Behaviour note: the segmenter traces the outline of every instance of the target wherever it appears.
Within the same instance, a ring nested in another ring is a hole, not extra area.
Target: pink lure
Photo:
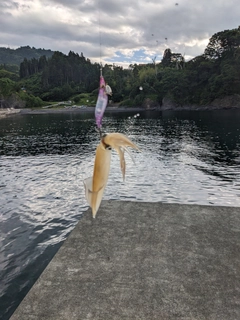
[[[95,117],[97,126],[100,130],[102,123],[102,119],[108,102],[108,98],[106,93],[105,90],[105,81],[103,76],[100,76],[100,85],[98,97],[95,109]]]

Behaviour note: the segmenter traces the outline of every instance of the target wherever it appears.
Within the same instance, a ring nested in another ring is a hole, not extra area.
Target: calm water
[[[95,149],[100,139],[94,129],[93,114],[50,114],[48,115],[24,115],[0,120],[0,319],[8,319],[29,289],[55,253],[64,239],[74,227],[88,207],[84,197],[83,179],[92,175]],[[138,201],[199,204],[221,206],[240,206],[240,111],[232,110],[230,111],[196,112],[140,112],[140,117],[134,117],[134,113],[108,114],[104,119],[104,127],[108,133],[117,131],[128,135],[140,148],[142,152],[132,152],[135,162],[135,165],[127,154],[126,182],[122,182],[118,156],[113,153],[109,182],[104,195],[104,200],[111,199]]]

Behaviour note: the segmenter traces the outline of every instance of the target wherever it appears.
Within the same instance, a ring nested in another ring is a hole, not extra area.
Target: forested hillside
[[[170,48],[165,50],[161,63],[157,64],[153,63],[144,65],[130,65],[128,69],[113,65],[103,65],[103,75],[112,88],[113,92],[113,102],[118,102],[128,106],[137,106],[162,105],[164,101],[168,100],[176,106],[193,105],[209,105],[216,99],[240,94],[240,27],[235,29],[218,32],[211,37],[203,54],[186,63],[181,53],[173,53]],[[70,99],[77,103],[82,103],[82,97],[88,97],[87,104],[94,104],[96,100],[99,79],[100,65],[92,62],[81,54],[70,51],[68,55],[58,52],[54,52],[51,57],[43,55],[38,58],[24,58],[20,65],[19,74],[8,65],[1,65],[0,70],[0,92],[2,100],[14,96],[18,99],[26,102],[26,106],[41,106],[43,102],[58,101]]]
[[[0,65],[4,64],[15,65],[20,66],[20,64],[24,59],[24,58],[29,59],[36,58],[34,59],[39,59],[40,57],[44,55],[48,58],[52,56],[54,52],[50,50],[41,49],[37,49],[33,47],[27,46],[22,46],[22,47],[15,49],[0,47]]]

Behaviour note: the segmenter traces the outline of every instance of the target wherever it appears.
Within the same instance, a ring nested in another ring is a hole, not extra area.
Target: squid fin
[[[88,203],[92,209],[92,214],[94,219],[101,203],[105,187],[105,185],[104,185],[97,191],[93,192],[92,190],[92,186],[93,178],[91,177],[84,179],[85,193],[86,199]]]
[[[91,206],[92,196],[92,177],[88,177],[90,178],[86,178],[83,182],[84,182],[85,192],[85,197],[89,205]]]

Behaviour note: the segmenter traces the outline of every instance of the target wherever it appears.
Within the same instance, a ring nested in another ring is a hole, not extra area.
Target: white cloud
[[[218,0],[193,2],[189,0],[181,0],[176,6],[174,1],[164,0],[140,0],[136,3],[125,0],[114,2],[110,0],[68,0],[2,0],[0,4],[0,32],[1,46],[9,46],[13,48],[26,45],[48,49],[57,50],[67,53],[71,50],[79,53],[83,52],[84,56],[98,62],[101,57],[104,62],[113,62],[119,64],[151,62],[154,57],[159,61],[165,49],[169,47],[174,52],[180,52],[190,59],[203,53],[209,39],[214,33],[228,29],[237,28],[239,24],[240,8],[237,0],[222,1]]]

